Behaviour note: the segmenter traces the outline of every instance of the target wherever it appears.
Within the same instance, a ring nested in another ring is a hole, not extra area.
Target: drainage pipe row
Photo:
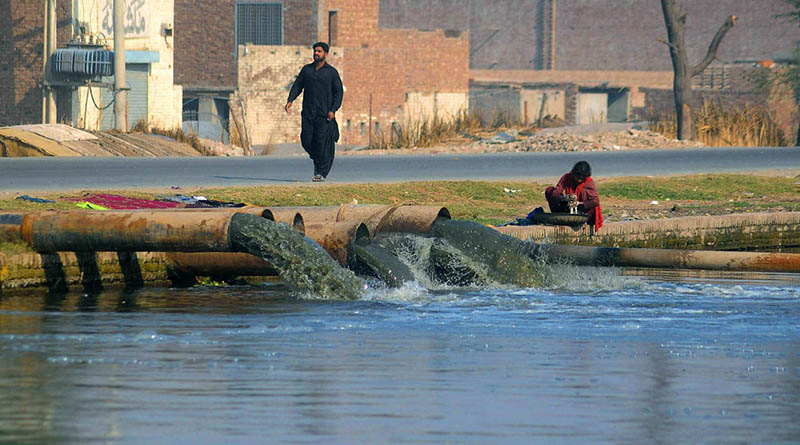
[[[661,268],[692,269],[734,271],[747,271],[800,273],[800,254],[784,253],[746,252],[636,248],[595,247],[567,245],[550,245],[538,244],[533,246],[531,256],[535,257],[542,254],[550,258],[564,260],[580,265],[626,267]]]

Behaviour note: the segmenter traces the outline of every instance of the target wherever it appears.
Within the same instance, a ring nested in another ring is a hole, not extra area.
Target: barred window
[[[283,45],[283,10],[282,3],[278,2],[250,3],[241,2],[236,4],[236,41],[237,45],[245,44],[266,45]]]
[[[713,64],[707,67],[700,73],[692,79],[693,88],[705,90],[727,90],[730,86],[729,74],[726,66]]]

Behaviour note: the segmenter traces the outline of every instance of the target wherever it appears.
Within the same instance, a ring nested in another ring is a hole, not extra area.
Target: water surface
[[[800,292],[797,276],[770,274],[749,278],[683,278],[666,275],[639,277],[622,275],[618,270],[570,267],[559,270],[546,289],[496,289],[425,288],[417,284],[391,290],[374,288],[358,301],[327,301],[292,296],[280,285],[146,289],[131,293],[109,290],[96,295],[0,295],[0,442],[31,443],[145,443],[432,443],[786,443],[800,441]]]

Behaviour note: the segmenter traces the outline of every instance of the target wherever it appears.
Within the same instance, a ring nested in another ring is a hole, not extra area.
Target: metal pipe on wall
[[[43,107],[42,111],[43,115],[42,119],[43,123],[56,123],[57,119],[57,114],[55,96],[55,92],[50,83],[52,79],[52,57],[57,45],[56,0],[45,0],[44,46],[43,71],[44,88],[43,91]]]
[[[685,250],[637,248],[593,247],[585,246],[534,244],[530,255],[544,254],[550,258],[565,259],[577,265],[687,269],[800,273],[800,254],[780,253]]]
[[[126,77],[125,54],[125,0],[113,0],[114,57],[114,107],[115,129],[121,132],[128,132],[129,129],[127,119],[127,98]]]

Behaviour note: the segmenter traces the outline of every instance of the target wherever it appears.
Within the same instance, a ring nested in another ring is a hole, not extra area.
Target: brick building
[[[126,85],[129,89],[127,117],[129,128],[140,122],[165,128],[173,128],[180,125],[181,89],[173,83],[172,1],[156,2],[152,0],[139,0],[128,4],[125,27],[126,71]],[[44,2],[31,0],[1,2],[0,19],[3,31],[12,37],[0,39],[0,81],[12,88],[0,90],[0,125],[42,122],[43,44]],[[84,44],[91,42],[113,50],[113,0],[75,0],[57,2],[57,47],[64,48],[67,43]],[[109,88],[87,88],[82,78],[68,86],[56,86],[57,121],[88,129],[113,129],[113,108],[108,106],[114,98]],[[98,79],[111,84],[113,77]]]
[[[220,111],[220,107],[212,103],[231,95],[230,108],[234,121],[230,131],[235,131],[239,121],[246,123],[247,134],[253,144],[265,146],[286,142],[297,142],[300,128],[299,109],[287,117],[283,109],[292,81],[302,66],[311,61],[311,44],[320,41],[331,42],[330,61],[340,73],[345,89],[343,107],[337,115],[341,136],[340,142],[346,144],[367,144],[371,134],[391,137],[391,130],[411,119],[425,118],[437,113],[454,113],[468,106],[468,31],[390,29],[379,27],[379,0],[294,0],[245,4],[231,0],[193,2],[178,0],[176,4],[176,79],[184,88],[184,111],[208,104],[208,109]],[[264,33],[253,33],[253,29],[268,30]]]
[[[298,140],[299,112],[287,117],[282,110],[289,87],[301,65],[310,61],[310,45],[317,40],[332,42],[331,63],[339,69],[346,89],[343,107],[338,116],[343,144],[365,144],[371,133],[391,134],[393,124],[458,111],[469,103],[484,110],[502,110],[522,120],[534,120],[540,112],[562,117],[570,123],[643,118],[649,112],[672,109],[672,71],[666,46],[658,41],[666,36],[659,0],[432,0],[179,0],[172,2],[138,1],[140,15],[147,23],[147,31],[127,38],[131,70],[147,91],[144,118],[152,124],[169,127],[182,121],[205,122],[222,132],[247,133],[253,143],[263,145]],[[786,121],[795,119],[793,102],[757,94],[745,79],[753,61],[773,58],[800,39],[800,26],[774,17],[788,9],[783,0],[726,0],[682,0],[688,17],[686,38],[691,62],[699,61],[718,26],[731,13],[740,19],[724,40],[715,63],[695,79],[698,100],[707,97],[731,103],[763,104],[792,111]],[[17,0],[0,3],[0,23],[5,31],[0,46],[0,98],[0,126],[42,121],[42,1]],[[76,0],[58,3],[58,40],[60,45],[73,35],[79,22],[111,41],[103,11],[111,0]],[[85,89],[57,95],[59,120],[81,126],[102,125],[109,112],[96,111]],[[101,91],[95,90],[101,106],[108,102]]]
[[[548,96],[548,113],[562,117],[571,123],[585,123],[600,119],[619,120],[641,118],[652,111],[666,111],[672,108],[672,71],[668,48],[658,40],[667,38],[660,0],[499,0],[488,2],[481,0],[381,0],[380,26],[397,28],[443,28],[470,31],[471,103],[486,113],[501,108],[522,120],[538,114],[544,93]],[[774,17],[790,9],[784,0],[684,0],[679,2],[687,14],[686,44],[690,63],[697,63],[702,59],[715,32],[729,15],[737,15],[738,23],[726,36],[717,54],[717,61],[695,80],[698,101],[704,97],[736,104],[766,104],[767,98],[755,92],[746,80],[753,61],[776,58],[800,41],[800,25]]]
[[[0,1],[0,28],[2,35],[0,39],[0,86],[0,126],[42,122],[43,116],[42,106],[44,9],[42,1]],[[71,11],[69,4],[61,1],[57,6],[57,41],[62,42],[71,37],[72,31],[70,23]],[[57,96],[58,119],[66,118],[65,111],[70,109],[71,97],[62,94]]]

